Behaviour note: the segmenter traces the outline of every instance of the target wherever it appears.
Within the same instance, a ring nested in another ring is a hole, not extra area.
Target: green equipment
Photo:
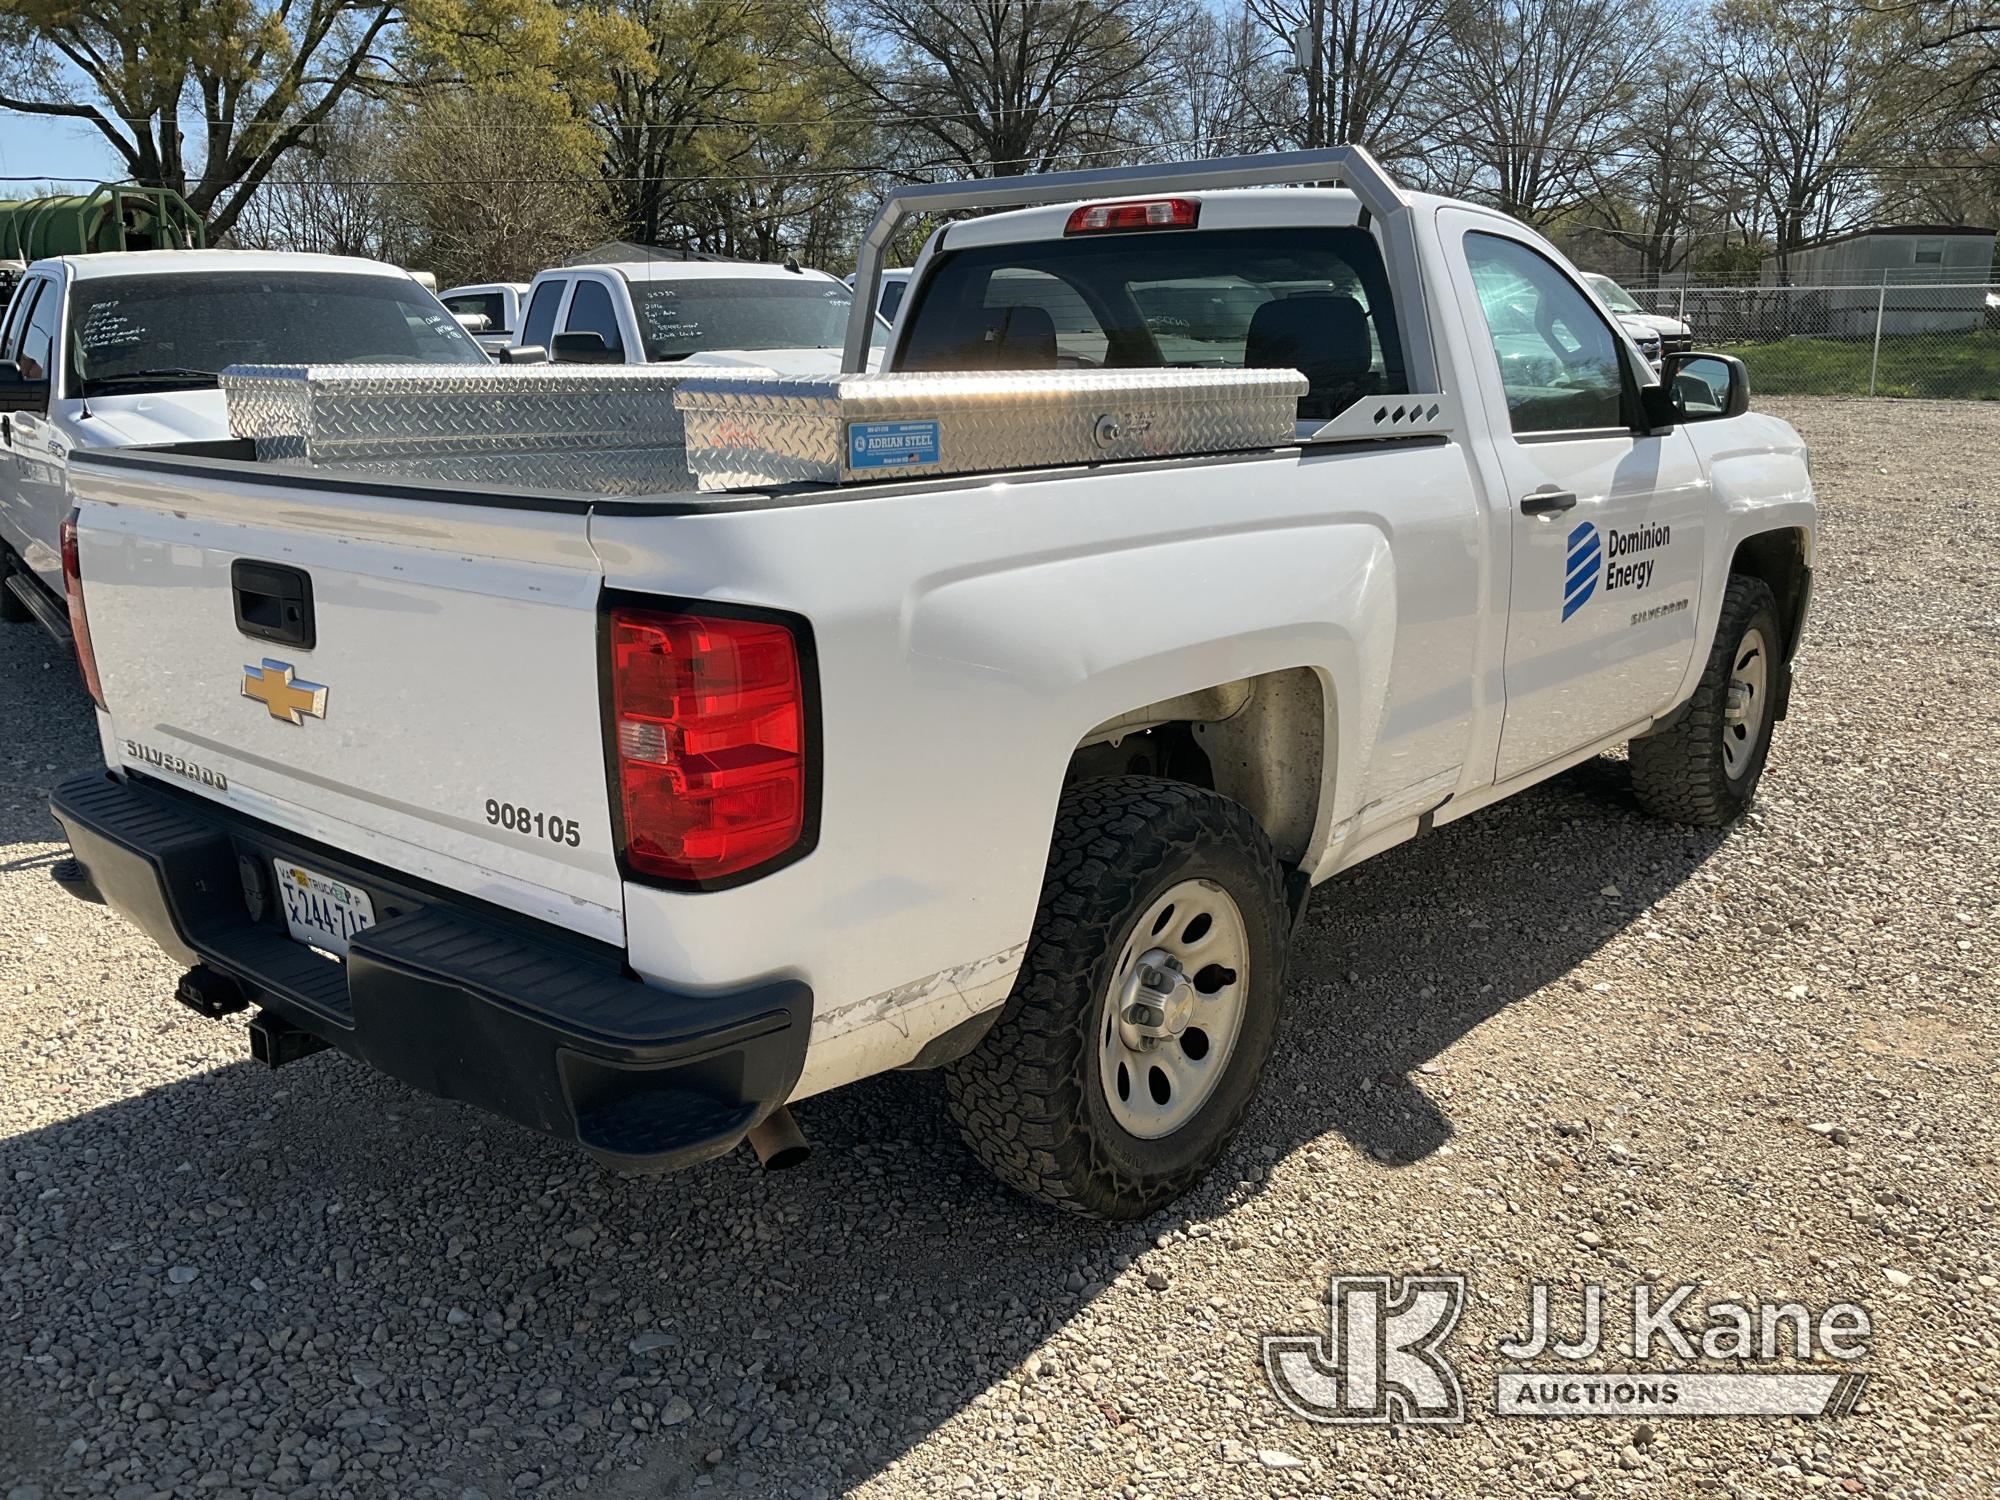
[[[86,194],[48,196],[28,200],[0,201],[0,261],[13,260],[25,264],[50,256],[139,249],[200,248],[206,243],[202,217],[172,189],[121,184],[101,184]]]

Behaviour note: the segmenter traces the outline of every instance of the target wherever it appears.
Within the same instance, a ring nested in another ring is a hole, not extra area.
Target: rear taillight
[[[615,606],[608,617],[613,778],[623,820],[623,856],[630,871],[641,876],[697,885],[731,880],[803,848],[809,817],[808,709],[799,638],[790,627],[767,618]]]
[[[69,621],[81,671],[87,690],[100,709],[106,706],[89,630],[80,570],[76,511],[72,510],[60,525],[60,547]]]
[[[1065,235],[1089,233],[1197,227],[1199,214],[1199,201],[1179,198],[1087,205],[1072,211],[1065,226]]]

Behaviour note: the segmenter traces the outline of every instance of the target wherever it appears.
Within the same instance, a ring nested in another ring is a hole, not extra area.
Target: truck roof
[[[309,271],[410,278],[408,270],[367,258],[300,252],[299,251],[212,250],[154,250],[98,253],[54,258],[65,267],[70,277],[78,280],[192,272],[251,272],[277,270]]]
[[[710,279],[784,279],[801,277],[838,281],[827,273],[811,268],[789,269],[784,266],[752,261],[676,261],[605,262],[566,266],[543,272],[544,276],[588,271],[616,274],[631,282],[672,281]]]

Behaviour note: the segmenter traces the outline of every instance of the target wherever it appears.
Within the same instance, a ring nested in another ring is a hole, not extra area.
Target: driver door
[[[60,599],[63,590],[58,528],[68,509],[63,440],[50,415],[58,403],[61,378],[59,328],[63,295],[62,284],[47,276],[26,281],[16,294],[16,307],[0,357],[14,358],[25,376],[50,381],[50,400],[38,409],[10,412],[0,418],[0,535],[49,591]]]
[[[1510,221],[1454,209],[1439,214],[1457,293],[1472,345],[1477,399],[1487,412],[1511,515],[1511,593],[1504,662],[1506,705],[1495,777],[1500,782],[1600,740],[1671,706],[1693,653],[1709,490],[1704,468],[1684,431],[1645,432],[1634,355],[1565,266]]]

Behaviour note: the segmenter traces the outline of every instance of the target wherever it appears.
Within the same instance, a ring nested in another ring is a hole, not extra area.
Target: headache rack
[[[909,217],[1264,186],[1340,185],[1356,196],[1364,223],[1379,233],[1397,307],[1405,367],[1413,393],[1362,399],[1300,438],[1311,442],[1444,433],[1456,426],[1456,404],[1441,388],[1427,307],[1412,202],[1368,150],[1356,144],[1323,149],[895,187],[885,197],[860,246],[841,369],[851,373],[865,369],[885,254],[896,231]]]

